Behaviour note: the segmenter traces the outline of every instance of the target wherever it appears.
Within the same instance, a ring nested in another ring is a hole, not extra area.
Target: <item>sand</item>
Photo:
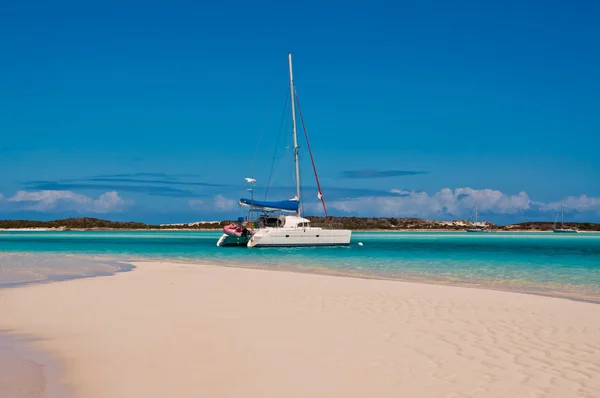
[[[188,264],[138,262],[134,271],[107,276],[0,290],[0,328],[39,338],[30,345],[61,361],[64,371],[62,382],[79,398],[220,397],[600,397],[600,305],[524,294],[412,283]]]
[[[0,397],[4,398],[11,397],[17,397],[28,398],[39,397],[46,387],[46,382],[43,367],[44,366],[31,360],[17,352],[16,347],[16,343],[3,336],[0,340]]]
[[[58,362],[41,352],[30,349],[27,345],[28,339],[23,336],[17,336],[6,333],[0,333],[0,398],[36,398],[42,396],[46,398],[68,398],[72,396],[66,385],[59,382],[63,372]]]

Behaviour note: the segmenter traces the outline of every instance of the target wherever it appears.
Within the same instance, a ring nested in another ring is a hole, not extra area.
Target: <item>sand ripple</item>
[[[397,282],[182,264],[141,263],[133,273],[16,289],[4,294],[0,306],[3,316],[0,327],[9,321],[13,328],[52,340],[38,343],[40,347],[61,354],[70,366],[66,378],[84,397],[156,397],[173,396],[260,397],[600,397],[600,305],[523,294]]]

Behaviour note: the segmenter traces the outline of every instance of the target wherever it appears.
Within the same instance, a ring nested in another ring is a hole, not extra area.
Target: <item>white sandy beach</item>
[[[137,270],[115,275],[0,290],[0,330],[38,338],[31,346],[59,360],[64,367],[62,382],[77,397],[91,398],[214,397],[600,397],[600,305],[523,294],[411,283],[188,264],[136,262]]]

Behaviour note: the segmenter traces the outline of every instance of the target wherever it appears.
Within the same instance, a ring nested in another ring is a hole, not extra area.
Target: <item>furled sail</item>
[[[248,206],[261,209],[265,211],[280,211],[297,212],[299,207],[299,200],[288,200],[272,202],[252,200],[250,199],[240,198],[239,204],[244,206]]]

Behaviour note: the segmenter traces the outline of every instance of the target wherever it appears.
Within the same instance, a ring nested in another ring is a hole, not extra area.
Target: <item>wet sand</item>
[[[71,398],[72,395],[67,386],[61,383],[63,371],[59,363],[45,353],[31,349],[31,340],[4,330],[0,332],[0,398],[36,398],[40,397],[51,398]]]
[[[29,345],[61,361],[64,371],[62,382],[78,397],[160,397],[173,396],[256,397],[600,397],[600,305],[525,294],[447,286],[178,263],[140,262],[134,271],[110,276],[66,281],[0,290],[0,328],[38,338]],[[34,388],[38,379],[31,375],[26,384]]]

